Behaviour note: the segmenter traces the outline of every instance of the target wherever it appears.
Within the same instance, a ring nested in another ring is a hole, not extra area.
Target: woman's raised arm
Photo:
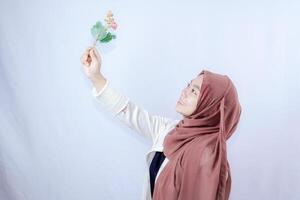
[[[83,65],[86,76],[90,79],[93,84],[92,92],[97,102],[101,104],[103,108],[123,122],[128,126],[136,131],[142,135],[150,139],[154,142],[159,133],[166,128],[167,122],[169,122],[171,119],[157,115],[151,114],[146,110],[137,105],[115,88],[112,86],[110,81],[106,80],[100,72],[101,66],[101,57],[98,51],[93,47],[89,47],[81,57],[81,61]]]
[[[104,109],[123,122],[129,127],[137,132],[142,135],[150,139],[154,142],[159,133],[165,129],[167,124],[171,119],[157,115],[153,115],[146,110],[134,103],[131,99],[124,95],[118,90],[113,86],[112,86],[110,81],[106,81],[106,83],[100,91],[97,91],[95,86],[93,86],[92,91],[93,95],[98,103],[101,104]]]

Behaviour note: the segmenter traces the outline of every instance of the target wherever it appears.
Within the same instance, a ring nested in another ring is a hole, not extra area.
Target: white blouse
[[[106,80],[106,84],[98,93],[93,85],[92,90],[92,94],[95,99],[104,109],[123,122],[138,133],[146,137],[152,141],[152,145],[151,149],[147,152],[146,157],[146,161],[147,169],[149,169],[152,160],[156,151],[163,151],[163,142],[164,138],[176,125],[180,120],[171,119],[157,115],[152,115],[146,110],[140,107],[133,102],[126,96],[122,94],[115,88],[111,85],[110,81]],[[142,200],[152,200],[151,196],[150,185],[150,181],[149,170],[147,170],[145,174],[144,184],[143,187]],[[168,162],[168,158],[166,157],[159,170],[155,180],[156,181],[161,171]]]

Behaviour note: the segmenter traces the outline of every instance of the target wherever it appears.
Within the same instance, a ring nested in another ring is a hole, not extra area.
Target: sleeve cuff
[[[108,85],[108,80],[106,80],[106,82],[102,89],[98,92],[97,91],[95,87],[93,85],[92,89],[92,93],[94,97],[100,96],[106,88]]]
[[[127,104],[129,100],[130,99],[121,93],[121,92],[111,85],[111,84],[107,79],[106,83],[102,89],[98,92],[97,92],[95,87],[93,85],[92,92],[93,96],[99,104],[103,107],[114,116],[118,114]]]

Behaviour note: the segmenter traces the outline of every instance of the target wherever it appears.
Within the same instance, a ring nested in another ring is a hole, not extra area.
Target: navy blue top
[[[159,152],[157,151],[154,156],[150,165],[150,170],[149,168],[150,176],[151,193],[151,197],[153,197],[153,193],[154,189],[155,179],[159,170],[159,169],[165,158],[165,156],[163,152]]]

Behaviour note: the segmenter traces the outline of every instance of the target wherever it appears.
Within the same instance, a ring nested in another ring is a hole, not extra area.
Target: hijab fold
[[[227,157],[226,141],[236,129],[241,115],[241,107],[238,98],[237,92],[230,78],[226,75],[217,74],[207,70],[203,70],[198,75],[203,75],[203,80],[199,97],[196,109],[191,115],[184,118],[166,135],[163,145],[164,149],[163,151],[169,161],[163,169],[157,179],[154,190],[153,200],[228,200],[231,188],[231,176],[229,163]]]

